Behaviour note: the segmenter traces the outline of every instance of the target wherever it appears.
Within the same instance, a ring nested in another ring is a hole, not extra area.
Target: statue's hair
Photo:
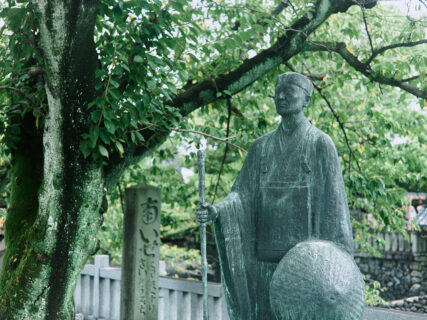
[[[280,83],[291,83],[299,87],[305,91],[307,95],[311,97],[313,92],[313,85],[310,79],[303,75],[295,72],[288,72],[279,75],[276,80],[276,86]]]

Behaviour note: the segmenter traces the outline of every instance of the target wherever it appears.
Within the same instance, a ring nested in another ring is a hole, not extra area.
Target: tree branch
[[[369,64],[378,56],[378,55],[384,53],[385,51],[397,48],[404,47],[411,47],[427,43],[427,39],[425,39],[423,40],[415,41],[413,42],[397,43],[382,47],[373,51],[373,53],[369,59],[364,63]]]
[[[29,105],[30,108],[34,110],[38,110],[42,116],[45,116],[45,113],[40,109],[38,109],[36,103],[23,91],[17,88],[8,86],[0,86],[0,90],[7,90],[12,91],[17,93],[23,98],[28,101]],[[39,105],[40,107],[42,103],[38,98],[37,95],[36,98],[38,99]]]
[[[235,106],[231,106],[231,111],[233,112],[242,119],[246,119],[245,115],[237,108]]]
[[[245,60],[237,69],[214,78],[206,79],[200,83],[191,86],[177,96],[171,101],[165,103],[179,108],[182,115],[186,115],[203,105],[214,102],[217,98],[217,93],[222,93],[226,91],[231,95],[238,93],[250,85],[262,76],[266,74],[301,51],[303,44],[308,36],[322,24],[331,14],[339,12],[345,11],[351,6],[355,4],[352,0],[343,0],[331,2],[328,8],[327,0],[319,0],[312,18],[310,20],[305,16],[296,21],[288,31],[281,37],[277,41],[274,45],[250,59]]]
[[[222,3],[211,0],[207,0],[218,7],[229,10],[232,9],[242,9],[246,10],[250,12],[264,14],[269,14],[266,12],[262,12],[248,6],[242,5],[237,6],[221,4]],[[272,11],[269,15],[274,17],[280,14],[289,4],[289,0],[282,0]]]
[[[403,82],[409,82],[418,78],[422,76],[420,75],[416,75],[414,76],[400,80]],[[423,75],[426,76],[427,76],[427,74]]]
[[[360,72],[371,80],[380,83],[392,86],[398,87],[410,93],[419,98],[427,99],[427,91],[421,90],[414,86],[409,84],[402,80],[397,79],[384,76],[376,73],[372,70],[368,64],[361,61],[347,49],[346,44],[342,43],[320,42],[313,42],[307,43],[306,50],[309,51],[324,51],[335,52],[339,54],[344,60],[356,70]],[[394,46],[402,46],[402,44]],[[421,42],[427,41],[426,39]],[[419,43],[422,41],[418,41]]]
[[[287,6],[289,6],[290,1],[288,0],[282,0],[279,4],[272,12],[271,14],[274,16],[276,16],[280,14]]]
[[[200,107],[220,99],[217,94],[227,91],[227,95],[231,96],[243,90],[260,78],[276,68],[289,59],[304,50],[304,43],[309,35],[313,32],[331,15],[340,12],[344,12],[357,3],[352,0],[318,0],[310,18],[304,16],[300,18],[269,48],[262,51],[252,58],[246,60],[236,69],[215,78],[208,78],[183,90],[172,100],[164,103],[177,108],[183,117]],[[110,158],[109,165],[105,168],[107,188],[112,188],[125,168],[138,161],[150,150],[163,143],[172,129],[159,132],[154,129],[143,131],[144,145],[130,145],[126,148],[124,158],[116,155]],[[168,119],[172,126],[177,119]]]
[[[314,86],[326,103],[337,121],[339,125],[342,132],[343,132],[346,144],[350,154],[349,165],[349,170],[351,170],[351,157],[353,157],[360,172],[361,172],[361,168],[356,156],[355,155],[350,145],[348,136],[344,126],[344,124],[339,117],[337,113],[332,106],[332,105],[325,95],[323,93],[321,88],[314,84]]]
[[[44,69],[41,67],[36,67],[31,69],[26,73],[31,77],[35,77],[39,75],[43,75],[44,73]]]
[[[173,131],[187,133],[192,133],[204,136],[208,138],[210,138],[217,141],[224,142],[228,145],[232,146],[242,151],[247,152],[247,150],[235,144],[227,141],[235,137],[230,137],[222,138],[218,137],[199,131],[186,129],[174,128],[169,128]]]
[[[216,198],[217,193],[217,189],[220,183],[220,180],[224,166],[225,163],[228,150],[228,144],[226,144],[219,172],[218,173],[217,182],[215,186],[213,197],[211,203],[213,204]],[[227,101],[228,111],[227,121],[226,132],[226,138],[228,138],[230,133],[231,112],[232,106],[231,99],[230,97]]]
[[[19,89],[14,87],[4,86],[0,86],[0,90],[8,90],[16,92],[21,96],[27,100],[31,101],[22,90]]]
[[[362,5],[361,7],[363,20],[365,28],[366,33],[368,37],[369,42],[372,53],[373,56],[374,54],[374,50],[373,43],[371,35],[369,31],[366,15],[365,9]]]
[[[318,74],[310,73],[310,71],[309,71],[305,73],[303,72],[298,72],[303,75],[304,75],[312,81],[319,81],[323,80],[326,75],[327,77],[327,74]],[[289,62],[286,62],[283,64],[291,70],[294,70],[293,66],[290,65]],[[304,65],[306,67],[307,71],[309,69]],[[274,98],[273,96],[270,97]],[[296,72],[295,70],[294,72]]]

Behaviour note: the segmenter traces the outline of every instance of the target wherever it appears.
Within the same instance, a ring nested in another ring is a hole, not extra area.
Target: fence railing
[[[395,233],[384,232],[376,234],[377,238],[384,240],[386,244],[383,246],[379,245],[374,238],[370,238],[368,242],[374,249],[382,253],[397,254],[402,254],[413,255],[414,257],[427,255],[427,234],[419,232],[411,232],[409,235],[409,242],[404,235]],[[360,254],[360,246],[355,244],[355,249],[356,255]]]
[[[119,267],[109,267],[109,258],[105,255],[97,255],[93,264],[86,265],[82,273],[74,294],[77,319],[82,320],[120,320],[120,284],[121,272]],[[170,278],[159,276],[159,320],[202,320],[202,285],[200,281],[194,281]],[[208,288],[209,314],[211,320],[229,320],[221,284],[209,283]],[[366,308],[364,313],[363,320],[416,320],[427,319],[425,315],[416,314],[411,312],[403,312],[374,308]]]
[[[96,319],[111,320],[120,320],[120,288],[121,272],[120,268],[109,266],[109,259],[107,255],[97,255],[94,260],[94,264],[87,264],[84,268],[75,290],[74,296],[76,313],[83,315],[83,319],[88,320]],[[158,303],[159,311],[159,320],[197,320],[202,319],[202,282],[187,280],[159,276],[159,299]],[[208,283],[208,303],[210,319],[221,320],[229,320],[221,284]]]

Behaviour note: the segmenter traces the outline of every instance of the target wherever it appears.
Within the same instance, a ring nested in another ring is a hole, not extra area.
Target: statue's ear
[[[311,100],[311,96],[307,94],[305,96],[304,107],[306,107],[310,104]]]

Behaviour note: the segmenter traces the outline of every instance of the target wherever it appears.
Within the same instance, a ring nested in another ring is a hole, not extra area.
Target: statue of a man
[[[351,255],[353,254],[353,244],[349,213],[341,169],[335,147],[330,137],[312,125],[304,115],[304,108],[310,104],[313,87],[311,81],[301,74],[291,72],[279,75],[276,82],[275,95],[276,110],[283,118],[277,129],[256,140],[251,147],[242,169],[229,195],[221,201],[213,205],[206,204],[196,209],[196,215],[199,221],[213,221],[223,280],[230,318],[234,320],[268,320],[275,319],[271,310],[269,298],[270,280],[280,260],[293,247],[300,242],[319,239],[332,241]]]

